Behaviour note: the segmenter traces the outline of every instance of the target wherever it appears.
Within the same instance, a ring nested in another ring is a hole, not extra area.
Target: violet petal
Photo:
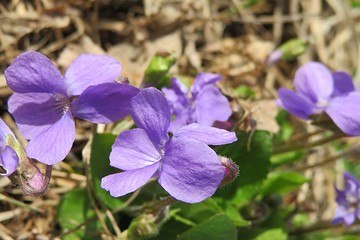
[[[159,162],[158,162],[151,165],[141,168],[124,172],[109,175],[101,179],[101,187],[110,192],[110,195],[114,197],[120,197],[129,193],[133,192],[145,184],[152,176],[157,170],[159,166]]]
[[[172,138],[165,149],[165,155],[162,164],[159,181],[162,187],[171,195],[178,200],[189,203],[193,203],[200,202],[213,195],[215,192],[224,176],[224,170],[215,152],[211,148],[200,142],[192,139],[184,138]]]
[[[315,62],[309,62],[302,66],[296,71],[295,76],[294,83],[296,92],[305,97],[311,102],[315,103],[328,100],[333,92],[334,87],[333,78],[330,71],[326,68],[323,64]]]
[[[26,138],[31,139],[47,129],[60,120],[66,107],[65,104],[66,99],[61,99],[64,101],[59,101],[59,97],[53,94],[49,93],[30,93],[20,94],[14,93],[10,98],[8,102],[9,111],[13,116],[20,131]]]
[[[197,97],[196,101],[196,105],[195,109],[196,109],[197,122],[203,125],[212,126],[215,121],[225,121],[229,118],[232,113],[229,102],[227,99],[216,86],[210,85],[204,87]]]
[[[64,81],[62,76],[60,72],[52,62],[45,56],[37,52],[31,51],[19,55],[7,69],[6,69],[4,74],[8,85],[14,92],[23,93],[37,92],[66,94],[66,91]]]
[[[341,96],[342,95],[347,94],[356,90],[355,89],[351,76],[345,72],[338,71],[332,73],[334,83],[334,87],[333,92],[331,97]]]
[[[332,221],[330,222],[333,224],[339,224],[344,223],[348,226],[352,225],[354,223],[355,219],[355,213],[352,211],[348,211],[350,210],[341,206],[338,206],[335,211],[334,217]]]
[[[14,134],[13,133],[1,118],[0,120],[0,152],[4,151],[6,144],[7,146],[6,138],[9,134],[15,138]]]
[[[107,56],[91,54],[82,54],[70,65],[65,74],[65,82],[67,89],[68,96],[80,95],[84,90],[90,86],[97,85],[102,83],[111,82],[115,80],[120,76],[121,70],[121,66],[119,62],[113,58]]]
[[[13,149],[8,146],[6,146],[4,150],[1,152],[0,157],[0,164],[3,169],[6,170],[6,173],[0,173],[0,176],[8,176],[15,172],[15,171],[17,168],[19,163],[19,159],[17,154]]]
[[[284,88],[280,88],[278,91],[279,100],[278,103],[282,107],[287,111],[292,114],[300,118],[304,119],[308,119],[310,115],[314,113],[315,106],[313,105],[305,99],[288,89]]]
[[[64,116],[50,127],[33,138],[28,144],[26,150],[28,156],[48,165],[53,165],[63,160],[69,152],[71,148],[75,138],[75,123],[71,115],[70,111],[67,111]]]
[[[123,132],[116,138],[115,142],[112,147],[112,150],[110,154],[110,165],[117,168],[124,170],[132,170],[150,165],[160,160],[162,156],[161,157],[160,150],[154,144],[150,139],[145,130],[139,128],[135,129],[129,130]]]
[[[191,88],[191,92],[194,99],[197,95],[206,85],[213,84],[222,79],[223,78],[221,75],[212,73],[198,73],[195,78],[194,83]]]
[[[140,90],[130,85],[117,83],[105,83],[98,85],[89,87],[85,90],[82,93],[76,100],[72,102],[72,111],[75,116],[82,119],[95,123],[108,123],[116,121],[130,114],[130,102],[133,96],[135,96]]]
[[[162,91],[164,94],[169,104],[172,114],[176,114],[178,112],[183,110],[183,109],[188,107],[188,103],[189,99],[187,93],[188,95],[187,87],[180,82],[181,81],[176,78],[172,78],[171,81],[171,88],[163,88]]]
[[[354,92],[346,96],[337,97],[332,100],[326,110],[326,112],[339,128],[345,133],[351,136],[359,136],[360,134],[360,93]]]
[[[170,121],[170,110],[167,101],[162,92],[154,88],[151,87],[143,90],[133,98],[131,102],[132,110],[132,116],[135,123],[139,128],[146,130],[150,137],[155,143],[159,143],[168,139],[167,131],[169,127]]]
[[[196,123],[192,123],[192,124],[187,125],[180,128],[174,133],[174,137],[184,137],[194,139],[198,141],[202,142],[208,145],[221,145],[231,143],[237,140],[236,134],[234,132],[230,132],[226,130],[213,127],[205,126]]]
[[[174,114],[175,118],[170,123],[170,125],[168,131],[173,133],[177,131],[180,127],[185,126],[189,122],[191,117],[190,114],[191,114],[190,112],[191,110],[187,108],[185,108],[181,111],[179,111]]]

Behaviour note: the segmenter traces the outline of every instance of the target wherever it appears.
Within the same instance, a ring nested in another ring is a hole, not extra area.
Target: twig
[[[36,207],[29,205],[26,204],[22,202],[12,198],[8,197],[1,193],[0,194],[0,201],[3,201],[8,202],[17,206],[31,210],[31,211],[43,214],[45,213],[45,211]]]
[[[334,134],[328,137],[312,142],[301,144],[288,145],[276,147],[273,148],[273,150],[272,154],[277,154],[294,151],[298,150],[311,148],[319,146],[324,144],[329,143],[335,140],[337,140],[343,137],[344,137],[344,135],[340,133],[334,133]]]

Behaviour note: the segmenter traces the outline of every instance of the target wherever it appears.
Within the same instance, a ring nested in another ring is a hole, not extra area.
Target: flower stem
[[[274,146],[273,149],[272,153],[273,155],[282,153],[294,151],[303,149],[307,149],[319,146],[324,144],[329,143],[333,141],[341,138],[345,136],[343,133],[335,133],[330,136],[316,141],[303,143],[291,145],[280,146],[278,147]]]
[[[321,161],[317,163],[311,165],[303,166],[295,169],[293,170],[301,172],[303,171],[317,167],[320,167],[330,163],[350,154],[357,151],[359,146],[357,145],[355,149],[354,147],[347,150],[336,155],[328,157]]]
[[[45,211],[34,206],[30,205],[28,205],[22,202],[12,198],[8,197],[5,195],[1,193],[0,194],[0,201],[3,201],[8,202],[17,206],[21,207],[26,208],[32,211],[43,214],[45,213]]]
[[[178,200],[172,197],[173,196],[167,196],[169,197],[165,197],[165,198],[155,202],[149,203],[149,204],[144,206],[144,211],[147,212],[156,213],[158,212],[165,207],[170,205],[178,201]]]

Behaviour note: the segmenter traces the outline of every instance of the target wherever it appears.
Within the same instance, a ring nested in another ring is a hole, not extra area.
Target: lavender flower
[[[49,59],[39,53],[31,51],[19,55],[5,72],[5,76],[9,87],[15,92],[9,100],[9,110],[14,117],[21,133],[30,140],[26,150],[29,157],[34,158],[43,163],[53,165],[64,159],[70,150],[75,138],[75,127],[74,116],[96,123],[108,123],[119,119],[129,114],[129,105],[131,97],[138,93],[138,89],[129,85],[113,82],[119,75],[121,71],[121,65],[115,60],[106,56],[85,54],[80,56],[71,64],[64,77]]]
[[[332,221],[333,224],[339,224],[344,223],[349,226],[354,223],[356,218],[360,220],[360,181],[353,176],[349,173],[344,173],[345,188],[342,190],[335,188],[337,194],[336,199],[337,204],[338,202],[338,207],[336,208],[334,217]]]
[[[14,173],[18,166],[19,162],[19,158],[14,148],[15,146],[13,145],[18,144],[16,139],[13,133],[12,132],[4,122],[0,118],[0,176],[8,176]]]
[[[325,112],[342,131],[349,135],[360,135],[360,93],[355,91],[351,76],[344,72],[335,72],[331,73],[325,66],[320,63],[314,62],[310,62],[296,70],[294,83],[295,87],[295,92],[285,88],[281,88],[278,92],[279,97],[278,104],[292,114],[303,119],[309,119],[311,115],[318,114]]]
[[[171,122],[169,130],[172,132],[176,131],[179,127],[184,126],[190,123],[198,123],[207,126],[212,126],[215,121],[227,121],[231,114],[231,111],[229,103],[227,99],[215,85],[214,83],[220,80],[222,76],[210,73],[199,73],[196,77],[194,83],[191,88],[191,96],[189,96],[187,87],[184,85],[176,78],[171,78],[171,88],[163,88],[162,90],[165,94],[170,106],[171,112],[176,118]]]
[[[176,199],[190,203],[200,202],[212,195],[216,190],[224,176],[224,169],[216,154],[207,144],[218,145],[230,143],[237,140],[235,134],[225,130],[201,125],[194,123],[178,129],[170,140],[167,133],[170,123],[170,109],[166,100],[161,92],[153,88],[149,88],[142,91],[131,100],[132,111],[131,115],[139,128],[125,131],[118,136],[113,146],[110,156],[111,166],[124,170],[124,172],[114,174],[104,177],[101,183],[101,187],[107,190],[114,197],[119,197],[134,191],[145,184],[150,178],[158,177],[159,184]]]

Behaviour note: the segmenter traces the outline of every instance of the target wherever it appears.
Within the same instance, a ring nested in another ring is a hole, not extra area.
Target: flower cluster
[[[171,122],[170,127],[171,133],[181,127],[191,123],[198,123],[207,126],[212,126],[215,121],[227,121],[231,114],[230,104],[227,99],[214,84],[223,77],[219,75],[210,73],[199,73],[195,78],[194,84],[190,88],[191,96],[190,96],[187,88],[178,78],[171,78],[171,87],[162,89],[167,99],[170,106],[171,112],[175,117],[174,121]]]
[[[293,115],[303,119],[308,119],[313,115],[325,113],[331,118],[338,128],[348,135],[355,136],[360,135],[360,93],[355,90],[351,76],[344,72],[330,72],[323,64],[315,62],[310,62],[296,70],[294,82],[295,92],[285,88],[279,89],[278,94],[279,95],[278,104]]]
[[[226,121],[231,112],[228,101],[214,85],[221,77],[215,74],[199,74],[191,88],[192,98],[186,96],[187,92],[177,79],[173,79],[173,89],[164,89],[168,102],[163,93],[153,87],[141,90],[128,84],[116,82],[121,72],[121,65],[114,59],[106,56],[86,54],[80,55],[69,67],[63,77],[51,60],[37,52],[31,51],[19,55],[5,71],[5,77],[8,85],[14,92],[9,101],[9,111],[13,116],[20,131],[29,141],[25,151],[28,156],[47,165],[45,177],[29,159],[19,165],[30,166],[34,171],[27,171],[25,191],[36,195],[44,192],[44,184],[48,182],[51,166],[63,160],[69,152],[75,139],[75,117],[95,123],[110,123],[130,114],[138,128],[122,132],[116,139],[110,157],[111,165],[124,171],[104,177],[101,184],[115,198],[134,191],[143,185],[151,178],[158,178],[160,185],[176,199],[190,203],[199,202],[211,196],[221,184],[230,181],[237,175],[236,167],[233,163],[231,171],[226,170],[229,164],[222,164],[215,152],[207,145],[220,145],[230,143],[237,140],[235,133],[211,127],[215,120]],[[6,125],[0,122],[0,164],[3,175],[9,175],[17,169],[19,161],[15,151],[7,145],[8,138],[16,139]],[[175,122],[171,123],[171,109],[176,118]],[[168,130],[174,134],[171,139],[168,134]]]
[[[338,205],[335,211],[334,217],[332,221],[333,224],[339,224],[344,223],[349,226],[354,223],[356,219],[360,219],[360,181],[353,176],[349,173],[344,173],[344,179],[345,185],[343,191],[335,187],[336,194],[337,192],[336,201]]]

